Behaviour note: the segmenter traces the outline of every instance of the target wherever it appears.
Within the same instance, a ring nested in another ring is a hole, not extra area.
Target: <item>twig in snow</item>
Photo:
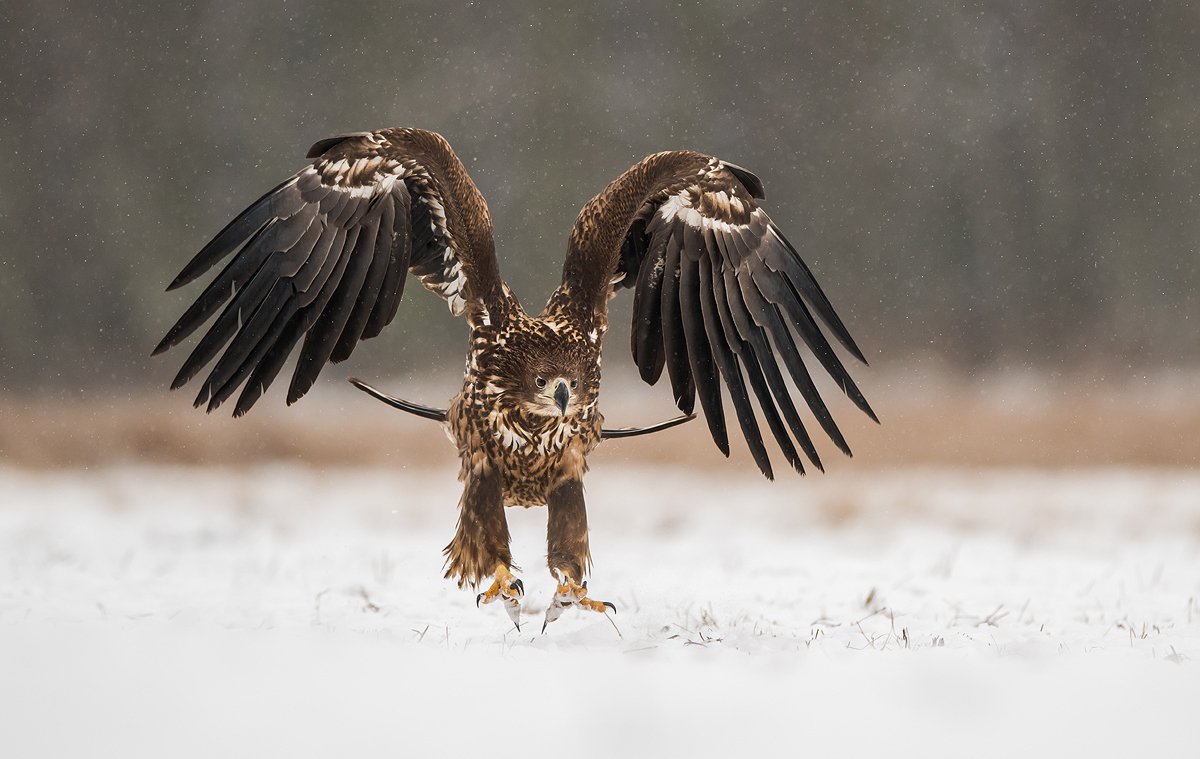
[[[1018,614],[1018,622],[1022,622],[1024,618],[1025,613],[1030,605],[1031,599],[1028,597]]]
[[[901,639],[896,634],[895,619],[895,615],[894,611],[890,609],[885,610],[890,621],[890,636],[896,638],[898,643]],[[886,648],[886,641],[885,646]]]
[[[879,636],[868,636],[863,629],[860,623],[855,623],[859,631],[867,642],[867,645],[874,650],[874,644],[878,637]]]
[[[1003,604],[1001,604],[991,613],[978,622],[976,626],[988,625],[994,627],[998,627],[998,621],[1008,615],[1008,611],[1003,611]]]
[[[805,647],[810,648],[813,643],[824,634],[823,630],[821,628],[813,627],[810,633],[810,639],[805,642]]]
[[[380,607],[374,604],[370,599],[364,586],[360,586],[358,589],[360,597],[364,600],[364,609],[373,613],[377,613],[380,611]]]

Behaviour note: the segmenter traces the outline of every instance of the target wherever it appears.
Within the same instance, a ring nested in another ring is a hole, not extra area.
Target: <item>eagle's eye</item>
[[[546,387],[547,381],[543,376],[537,376],[535,380],[536,386],[540,389]]]
[[[578,380],[572,380],[570,383],[570,388],[573,390],[577,388],[578,384]]]

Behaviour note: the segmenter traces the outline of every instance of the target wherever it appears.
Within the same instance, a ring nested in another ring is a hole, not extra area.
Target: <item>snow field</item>
[[[618,604],[613,620],[572,611],[539,635],[552,584],[544,566],[545,510],[508,510],[527,593],[522,632],[513,631],[500,607],[475,609],[472,593],[441,579],[441,550],[453,532],[459,487],[450,468],[426,472],[265,467],[216,470],[118,467],[96,472],[0,472],[0,756],[239,756],[384,754],[534,756],[552,753],[717,756],[814,750],[923,756],[1106,755],[1196,756],[1200,685],[1200,474],[1175,471],[868,471],[765,483],[718,468],[706,471],[607,466],[588,477],[595,596]]]

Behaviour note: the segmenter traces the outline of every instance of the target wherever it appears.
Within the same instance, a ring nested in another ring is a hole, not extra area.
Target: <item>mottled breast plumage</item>
[[[552,314],[532,318],[516,307],[498,324],[479,325],[473,329],[463,390],[451,404],[447,424],[463,459],[463,477],[478,467],[496,467],[503,475],[505,504],[527,506],[544,505],[547,493],[564,480],[581,477],[586,468],[586,455],[599,443],[602,418],[596,408],[599,382],[599,341],[594,341],[565,321],[556,320]],[[569,386],[569,406],[561,412],[543,402],[545,384],[553,378]]]

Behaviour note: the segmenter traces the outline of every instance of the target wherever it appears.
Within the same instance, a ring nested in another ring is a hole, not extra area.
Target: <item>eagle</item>
[[[801,343],[855,405],[875,422],[879,421],[831,345],[827,332],[863,365],[866,359],[797,250],[757,202],[765,196],[758,176],[733,163],[694,151],[656,152],[635,164],[584,205],[570,231],[561,282],[539,315],[528,313],[499,273],[488,205],[446,139],[434,132],[411,128],[391,128],[321,139],[307,153],[308,164],[250,205],[200,250],[166,289],[179,289],[229,259],[152,351],[157,356],[213,320],[171,383],[177,390],[213,362],[193,404],[211,412],[238,393],[232,415],[243,416],[264,395],[302,339],[285,401],[290,405],[308,393],[326,363],[347,360],[359,342],[377,336],[396,316],[409,273],[470,326],[463,386],[444,411],[403,401],[352,378],[356,386],[392,406],[440,421],[458,451],[463,488],[455,534],[445,549],[445,577],[478,590],[476,606],[500,600],[519,631],[524,582],[515,576],[505,507],[547,507],[547,564],[556,587],[541,629],[572,607],[606,614],[616,606],[589,596],[585,579],[592,565],[583,482],[588,456],[603,439],[657,431],[694,418],[697,398],[714,444],[727,457],[730,438],[721,386],[758,469],[770,480],[775,477],[756,409],[787,464],[803,475],[806,461],[823,471],[822,462],[795,404],[786,376],[825,433],[847,456],[851,453],[798,350]],[[609,325],[608,301],[624,290],[633,290],[631,352],[640,378],[652,386],[666,373],[680,416],[652,427],[605,430],[599,407],[602,344]]]

